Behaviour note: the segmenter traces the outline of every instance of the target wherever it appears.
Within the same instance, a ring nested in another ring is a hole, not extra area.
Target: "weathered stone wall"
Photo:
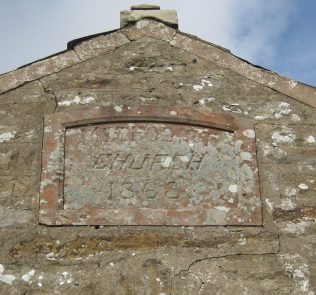
[[[208,52],[199,47],[200,42],[179,33],[161,24],[146,20],[138,22],[135,26],[81,43],[66,53],[67,58],[54,57],[1,77],[0,114],[0,280],[0,294],[292,294],[314,294],[316,287],[316,208],[316,141],[315,109],[274,89],[279,85],[265,86],[232,70],[221,60],[222,66],[208,60]],[[85,226],[50,227],[38,224],[38,204],[43,126],[43,115],[89,106],[128,105],[191,106],[256,120],[256,136],[264,226],[260,227],[230,226],[182,227],[145,226],[111,227],[103,226],[89,227]],[[215,47],[210,56],[218,51],[223,49]]]

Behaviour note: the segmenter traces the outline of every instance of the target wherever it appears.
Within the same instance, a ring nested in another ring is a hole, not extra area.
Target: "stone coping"
[[[77,42],[71,42],[73,48],[60,54],[35,62],[11,72],[0,75],[0,94],[3,93],[27,83],[57,72],[93,57],[111,51],[132,41],[147,36],[168,42],[171,46],[184,50],[220,66],[234,71],[246,78],[277,91],[316,109],[316,88],[312,86],[292,80],[260,67],[254,65],[232,54],[226,49],[198,38],[194,36],[186,34],[157,21],[149,19],[143,19],[130,26],[125,27],[120,30],[113,31],[109,34],[107,33],[94,35],[74,40]]]

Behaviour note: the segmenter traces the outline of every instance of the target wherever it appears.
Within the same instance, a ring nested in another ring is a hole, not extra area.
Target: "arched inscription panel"
[[[116,225],[216,225],[261,224],[261,210],[257,174],[254,131],[252,123],[235,117],[188,108],[156,108],[149,106],[141,107],[119,107],[93,108],[50,115],[45,119],[40,206],[40,221],[47,224],[93,224]]]

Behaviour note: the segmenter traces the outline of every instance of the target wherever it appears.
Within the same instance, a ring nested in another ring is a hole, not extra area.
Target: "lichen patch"
[[[15,138],[16,132],[17,131],[8,131],[10,132],[5,132],[0,134],[0,143],[7,142]]]
[[[71,100],[60,101],[58,102],[58,106],[69,106],[73,104],[88,104],[94,101],[95,101],[95,99],[94,97],[90,97],[80,98],[79,96],[75,96],[75,98]]]
[[[3,265],[1,263],[0,266],[0,282],[4,282],[3,283],[11,285],[16,278],[14,275],[8,274],[4,274],[4,270],[5,270]]]
[[[246,129],[248,130],[243,131],[243,133],[246,137],[251,138],[255,138],[255,134],[254,130],[250,129]]]
[[[24,282],[29,282],[31,278],[35,273],[35,270],[32,270],[28,272],[23,275],[21,276],[23,277],[21,277]]]

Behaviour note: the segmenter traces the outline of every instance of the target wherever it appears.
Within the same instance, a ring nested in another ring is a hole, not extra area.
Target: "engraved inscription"
[[[108,123],[89,126],[74,127],[66,129],[65,142],[65,169],[64,192],[64,208],[69,209],[75,209],[88,207],[109,208],[195,208],[201,206],[205,208],[210,204],[214,206],[226,206],[236,202],[237,193],[228,191],[229,184],[236,183],[236,166],[234,133],[216,129],[184,124],[166,123],[134,122],[136,123]]]
[[[156,155],[146,154],[142,155],[138,154],[133,154],[107,153],[105,154],[101,154],[97,156],[94,166],[95,169],[111,169],[123,170],[134,169],[146,169],[151,171],[156,170],[169,169],[174,170],[178,170],[182,169],[187,170],[198,170],[200,167],[205,154],[199,155],[194,153],[187,155],[182,155],[177,153],[173,154],[154,154]]]

